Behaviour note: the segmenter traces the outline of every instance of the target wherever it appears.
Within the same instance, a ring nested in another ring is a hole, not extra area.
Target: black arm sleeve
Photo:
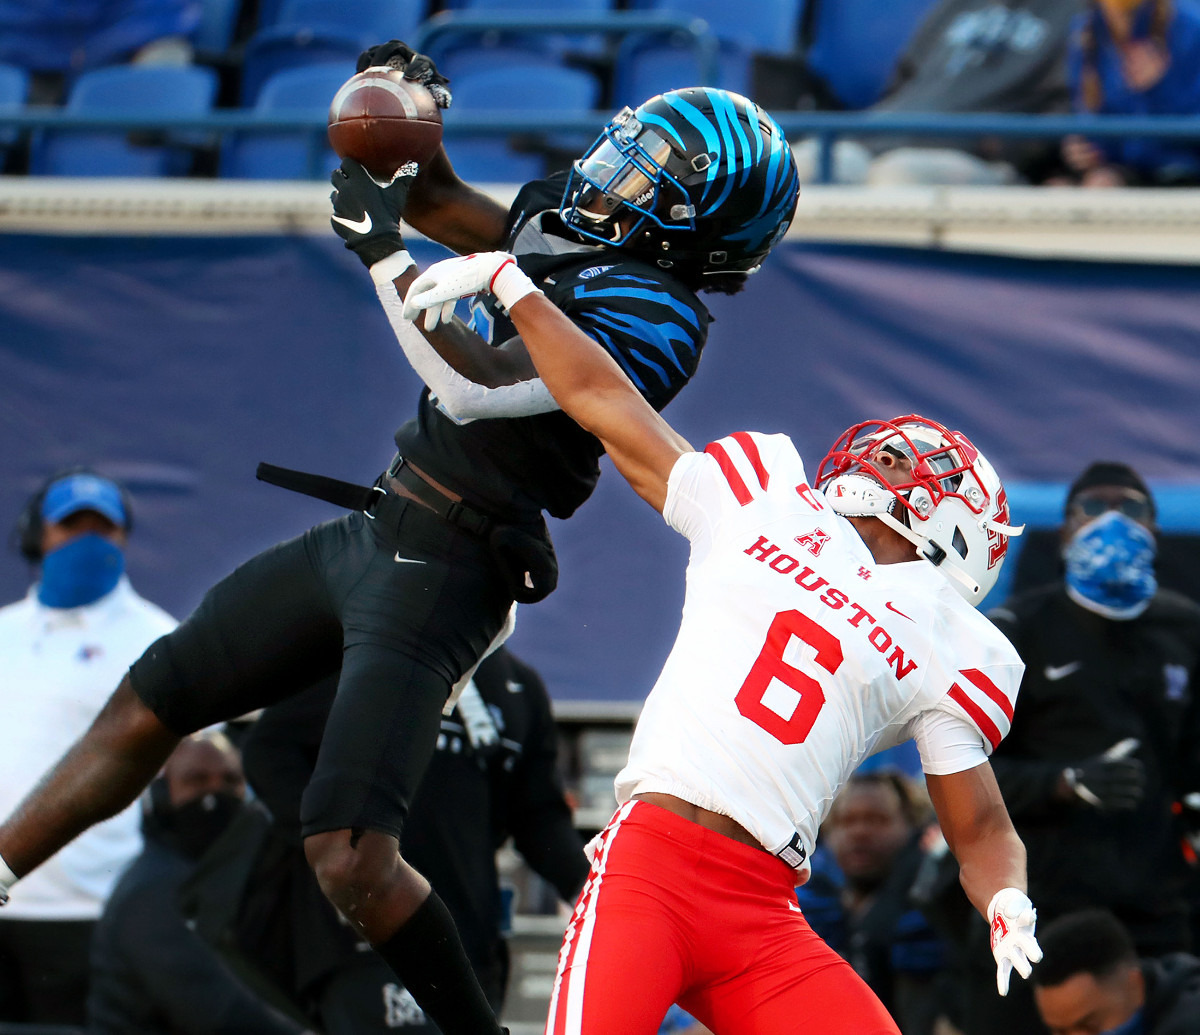
[[[515,848],[534,871],[550,883],[564,901],[573,902],[587,877],[589,865],[583,851],[583,840],[576,828],[558,776],[558,738],[547,691],[536,671],[512,659],[517,666],[534,714],[529,738],[517,771],[508,806],[508,821]]]

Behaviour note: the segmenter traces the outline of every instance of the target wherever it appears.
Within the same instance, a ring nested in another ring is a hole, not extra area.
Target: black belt
[[[449,498],[416,473],[398,455],[385,473],[384,480],[393,480],[414,496],[419,502],[431,509],[446,521],[479,536],[487,536],[498,523],[493,517],[462,501]]]
[[[288,469],[261,462],[256,469],[256,479],[326,501],[349,510],[361,510],[373,516],[375,511],[390,495],[382,485],[367,487],[319,475]],[[440,492],[405,465],[401,458],[397,458],[383,477],[393,479],[424,506],[449,523],[480,537],[487,536],[498,522],[490,516],[464,502],[452,500]]]

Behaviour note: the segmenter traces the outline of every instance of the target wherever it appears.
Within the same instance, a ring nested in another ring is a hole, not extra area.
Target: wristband
[[[514,259],[508,258],[494,273],[488,288],[505,310],[511,311],[512,306],[529,294],[542,292],[520,268]]]
[[[17,882],[18,878],[1,856],[0,859],[0,906],[8,901],[10,888]]]
[[[410,269],[417,265],[406,250],[401,249],[378,261],[369,267],[369,272],[374,283],[378,286],[390,285],[393,281]]]

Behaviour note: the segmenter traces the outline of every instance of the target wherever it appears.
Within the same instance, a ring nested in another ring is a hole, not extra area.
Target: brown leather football
[[[429,91],[419,83],[407,79],[396,69],[381,66],[369,68],[353,76],[338,90],[331,104],[328,120],[328,136],[334,151],[341,157],[357,160],[377,179],[387,180],[406,162],[424,163],[435,154],[442,138],[442,114]]]

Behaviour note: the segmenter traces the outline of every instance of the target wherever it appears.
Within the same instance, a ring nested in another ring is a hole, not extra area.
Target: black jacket
[[[92,951],[92,981],[88,1004],[88,1032],[97,1035],[294,1035],[303,1028],[274,1011],[238,980],[217,954],[186,925],[176,900],[181,885],[194,869],[196,863],[177,849],[151,814],[144,824],[145,848],[118,883],[95,930]]]
[[[1141,961],[1146,984],[1145,1023],[1146,1035],[1194,1035],[1200,1031],[1200,958],[1186,953],[1176,953],[1157,959]]]
[[[564,900],[571,901],[583,885],[589,867],[558,777],[558,740],[548,695],[538,673],[502,648],[481,664],[474,680],[498,727],[499,743],[485,753],[472,747],[459,711],[443,719],[435,752],[407,818],[401,846],[405,859],[428,878],[451,912],[468,956],[490,997],[502,995],[508,965],[496,852],[509,839],[532,869],[552,885]],[[295,842],[297,862],[287,876],[298,911],[309,916],[306,925],[319,934],[296,942],[295,982],[300,993],[356,954],[353,937],[315,887],[304,866],[299,847],[299,802],[314,762],[336,686],[332,679],[265,711],[248,736],[243,748],[247,780],[275,817],[278,829]]]
[[[1029,891],[1043,918],[1083,906],[1107,905],[1135,929],[1182,908],[1181,886],[1187,874],[1172,806],[1185,793],[1200,788],[1200,702],[1196,699],[1200,667],[1200,606],[1178,594],[1160,589],[1143,615],[1129,621],[1110,621],[1070,601],[1060,583],[1021,595],[989,615],[1014,644],[1027,666],[1017,701],[1011,731],[992,756],[992,765],[1014,823],[1028,851]],[[1146,794],[1139,808],[1126,812],[1102,812],[1080,801],[1056,801],[1053,792],[1063,768],[1096,755],[1129,736],[1141,741],[1135,755],[1146,766]]]

